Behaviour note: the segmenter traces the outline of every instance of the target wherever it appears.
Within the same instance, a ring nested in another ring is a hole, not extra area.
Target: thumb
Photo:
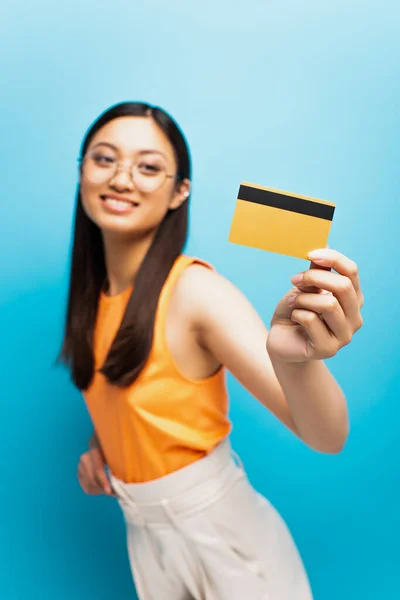
[[[112,487],[107,475],[105,468],[105,463],[100,453],[94,452],[92,458],[94,465],[94,470],[96,479],[101,487],[102,487],[105,493],[109,495],[114,495]]]
[[[280,321],[291,321],[291,316],[293,309],[290,303],[290,299],[296,297],[301,291],[296,287],[294,287],[286,293],[281,299],[276,306],[271,324],[274,324]]]
[[[107,475],[104,467],[102,467],[97,471],[96,472],[96,477],[103,489],[106,494],[110,495],[114,495],[112,487]]]

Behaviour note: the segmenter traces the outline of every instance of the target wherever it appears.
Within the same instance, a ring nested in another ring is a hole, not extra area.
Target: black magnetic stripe
[[[238,199],[249,202],[263,205],[298,213],[323,219],[332,221],[334,213],[335,207],[317,202],[315,202],[266,190],[255,188],[248,186],[241,185],[239,190]]]

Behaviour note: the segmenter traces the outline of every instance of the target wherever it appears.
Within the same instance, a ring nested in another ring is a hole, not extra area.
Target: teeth
[[[133,206],[132,202],[118,200],[111,198],[107,198],[107,196],[105,199],[105,203],[117,209],[124,209],[124,208]]]

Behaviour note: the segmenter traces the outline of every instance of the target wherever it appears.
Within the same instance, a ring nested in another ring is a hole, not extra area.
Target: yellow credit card
[[[326,247],[336,205],[327,201],[273,189],[249,183],[243,182],[240,186],[229,237],[230,242],[299,258],[307,259],[309,251]]]

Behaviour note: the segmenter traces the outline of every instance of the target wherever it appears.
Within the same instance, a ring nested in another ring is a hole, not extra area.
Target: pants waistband
[[[236,465],[233,458],[235,454],[232,450],[230,442],[227,438],[213,450],[210,454],[179,470],[156,480],[144,483],[132,484],[123,482],[111,474],[111,481],[127,521],[137,525],[146,525],[167,522],[171,521],[171,514],[178,516],[184,516],[200,510],[222,496],[238,478],[244,476],[244,470]]]

